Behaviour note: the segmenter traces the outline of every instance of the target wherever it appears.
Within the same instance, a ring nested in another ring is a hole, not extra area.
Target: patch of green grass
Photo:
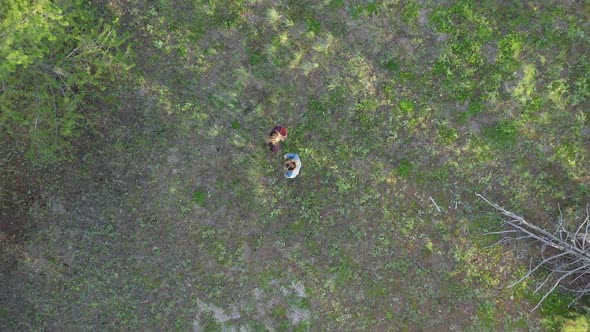
[[[356,19],[360,19],[377,13],[379,9],[379,4],[376,2],[371,2],[373,1],[362,4],[355,4],[351,5],[348,9],[352,18],[356,20]]]
[[[207,196],[206,192],[198,189],[193,192],[193,201],[198,204],[198,205],[203,206],[206,200]]]
[[[438,134],[442,142],[447,144],[452,143],[458,139],[459,135],[458,131],[454,128],[445,123],[441,123],[437,128]]]
[[[400,68],[399,62],[392,58],[391,58],[382,62],[383,67],[392,72],[397,72]]]
[[[319,33],[321,28],[321,24],[316,18],[309,16],[311,17],[307,17],[305,20],[307,31],[315,35]]]
[[[485,107],[484,103],[480,101],[470,101],[468,106],[468,110],[460,114],[458,118],[458,122],[461,124],[465,124],[468,120],[475,117],[484,111]]]
[[[295,296],[291,295],[287,300],[288,304],[292,306],[301,309],[309,310],[310,308],[310,302],[309,298],[305,297]]]
[[[275,319],[283,321],[286,319],[287,310],[284,306],[280,305],[277,305],[273,307],[272,311],[272,315]]]
[[[252,66],[256,66],[264,62],[265,59],[263,55],[260,51],[248,48],[246,49],[246,53],[248,56],[248,63]]]
[[[567,319],[565,319],[560,327],[560,331],[563,332],[581,332],[590,330],[590,319],[586,316],[576,316],[578,317]]]
[[[415,102],[411,100],[403,99],[399,101],[398,105],[401,111],[406,114],[412,114],[414,110],[415,106]]]
[[[419,11],[420,7],[416,1],[407,1],[405,2],[404,3],[404,7],[403,11],[401,15],[402,21],[407,24],[409,24],[413,23],[418,19]]]
[[[330,9],[334,10],[340,8],[342,8],[344,5],[344,0],[330,0],[328,6]]]
[[[571,295],[562,293],[559,290],[550,294],[542,303],[540,308],[543,313],[550,315],[564,316],[568,316],[574,312],[569,306],[575,298]],[[532,302],[537,303],[545,293],[539,293],[535,294],[531,293],[528,296]]]
[[[488,329],[492,329],[496,326],[497,322],[496,313],[496,308],[493,302],[487,301],[478,305],[477,310],[477,315],[480,325],[484,328]]]
[[[399,164],[395,169],[397,175],[401,177],[405,177],[409,176],[413,168],[413,166],[410,161],[406,159],[402,159],[399,163]]]
[[[485,131],[486,137],[496,146],[500,148],[507,148],[513,146],[517,141],[518,133],[518,129],[517,125],[513,122],[509,121],[502,121],[494,126],[486,128]]]
[[[570,95],[569,100],[573,106],[581,105],[583,102],[587,101],[590,97],[590,60],[586,57],[582,57],[580,61],[575,64],[572,72],[574,73],[573,84]]]
[[[451,173],[450,166],[448,165],[444,165],[424,174],[424,180],[428,182],[429,180],[431,184],[439,184],[439,185],[447,183]]]
[[[411,261],[412,260],[406,259],[396,259],[389,262],[384,266],[386,270],[390,270],[401,274],[405,274],[416,264]]]
[[[375,112],[378,106],[378,101],[375,99],[363,99],[358,103],[356,108],[357,118],[361,126],[366,127],[364,128],[369,128],[374,121],[375,117],[373,113]]]
[[[206,331],[219,332],[224,330],[223,325],[217,322],[211,313],[207,313],[206,318],[205,316],[204,322],[201,322],[202,325],[205,332]]]

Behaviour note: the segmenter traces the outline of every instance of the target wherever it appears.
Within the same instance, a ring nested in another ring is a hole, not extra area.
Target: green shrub
[[[0,4],[0,49],[0,80],[2,84],[2,98],[0,102],[0,132],[28,143],[29,147],[28,155],[42,163],[55,161],[67,157],[71,139],[79,135],[82,127],[93,122],[98,114],[94,114],[87,104],[101,98],[109,83],[115,80],[115,76],[122,69],[129,69],[126,57],[131,52],[122,48],[126,39],[117,33],[117,20],[108,21],[99,16],[87,1],[12,0]]]
[[[587,318],[583,316],[580,316],[574,319],[569,319],[565,321],[560,330],[562,332],[582,332],[589,331],[590,329],[590,324]]]

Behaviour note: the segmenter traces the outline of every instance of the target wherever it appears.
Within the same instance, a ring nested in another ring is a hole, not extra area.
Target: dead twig
[[[441,209],[440,208],[431,196],[429,196],[430,201],[431,200],[438,212],[441,212]]]

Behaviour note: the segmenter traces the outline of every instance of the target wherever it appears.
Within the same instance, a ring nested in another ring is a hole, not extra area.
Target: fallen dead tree
[[[508,287],[513,287],[526,279],[536,271],[542,268],[546,269],[548,274],[537,286],[534,293],[544,290],[545,292],[542,298],[532,310],[536,310],[545,299],[558,287],[573,293],[576,297],[572,304],[584,296],[590,294],[590,216],[589,205],[586,206],[586,215],[584,220],[577,225],[566,225],[561,214],[555,231],[550,232],[527,221],[523,218],[490,201],[481,195],[476,193],[478,197],[502,213],[505,218],[503,224],[503,230],[489,233],[502,235],[503,237],[498,243],[506,242],[513,239],[520,240],[529,240],[540,245],[540,257],[524,276]]]

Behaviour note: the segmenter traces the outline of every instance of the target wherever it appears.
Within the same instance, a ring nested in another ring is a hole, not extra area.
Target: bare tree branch
[[[586,215],[583,221],[576,227],[565,223],[563,213],[559,205],[559,217],[555,231],[552,233],[527,221],[522,217],[505,209],[499,205],[490,201],[476,192],[478,197],[496,209],[506,218],[502,224],[504,230],[486,233],[487,234],[495,234],[504,236],[496,245],[510,240],[510,238],[517,240],[529,240],[533,243],[540,242],[540,262],[530,265],[529,270],[525,275],[507,287],[512,287],[524,281],[541,268],[547,269],[549,273],[536,287],[534,293],[540,292],[551,281],[551,286],[544,293],[542,297],[532,311],[536,310],[553,291],[559,287],[576,295],[575,299],[570,305],[586,295],[590,295],[590,246],[590,204],[586,204]]]
[[[532,269],[530,269],[528,273],[520,279],[514,283],[508,286],[509,288],[513,287],[523,281],[527,278],[533,273],[541,267],[543,266],[551,260],[562,256],[564,256],[568,253],[561,253],[563,254],[556,255],[548,258],[544,260],[538,264]]]

